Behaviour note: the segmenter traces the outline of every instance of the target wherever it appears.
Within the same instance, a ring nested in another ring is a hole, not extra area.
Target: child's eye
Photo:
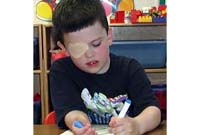
[[[100,40],[99,42],[96,42],[92,44],[94,47],[97,47],[101,45],[101,44]]]

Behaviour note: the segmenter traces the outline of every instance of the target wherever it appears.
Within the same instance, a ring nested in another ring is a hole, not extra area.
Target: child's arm
[[[121,118],[117,117],[113,117],[110,122],[109,125],[111,127],[109,131],[115,134],[120,134],[120,133],[128,135],[140,135],[155,128],[159,125],[161,118],[161,114],[160,109],[154,106],[150,106],[145,109],[137,116],[133,118],[131,117],[127,117]]]
[[[72,111],[68,113],[65,116],[65,120],[64,118],[65,123],[72,131],[73,132],[78,135],[80,135],[86,133],[89,135],[95,135],[96,133],[96,131],[92,128],[89,120],[87,115],[83,112],[81,111],[75,110],[73,111]],[[77,120],[81,122],[81,124],[82,122],[84,127],[83,128],[79,128],[74,126],[74,122],[77,121]]]
[[[133,118],[136,119],[138,123],[139,127],[139,130],[141,134],[142,134],[155,128],[160,124],[161,118],[161,113],[160,109],[154,106],[150,106],[148,107],[141,112],[143,113],[140,113],[137,117]]]

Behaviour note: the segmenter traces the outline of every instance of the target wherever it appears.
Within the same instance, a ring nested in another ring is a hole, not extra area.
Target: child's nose
[[[85,55],[87,55],[85,56],[89,58],[94,56],[94,50],[93,49],[89,47],[90,48],[86,51]]]

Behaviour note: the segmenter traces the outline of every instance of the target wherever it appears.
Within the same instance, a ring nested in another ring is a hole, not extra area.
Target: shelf
[[[38,27],[42,24],[36,23],[34,23],[33,25],[34,27]]]
[[[116,27],[123,26],[121,27],[133,26],[131,27],[136,26],[166,26],[166,23],[133,23],[135,24],[129,23],[113,23],[108,25],[112,27]]]
[[[145,72],[148,73],[166,73],[167,69],[166,71],[166,68],[158,68],[154,69],[145,69]]]
[[[38,51],[39,55],[39,64],[38,66],[39,68],[35,70],[33,70],[33,74],[35,75],[39,75],[39,80],[40,80],[38,84],[40,85],[40,89],[41,103],[41,121],[42,123],[44,119],[46,115],[45,116],[45,111],[46,105],[44,99],[46,95],[45,96],[44,84],[45,86],[44,81],[44,77],[43,70],[44,72],[43,65],[43,55],[41,54],[43,54],[42,50],[43,52],[42,45],[43,47],[42,40],[42,25],[38,23],[39,24],[35,23],[33,25],[33,29],[34,35],[32,35],[38,37],[39,53]]]
[[[40,70],[34,70],[33,73],[35,74],[39,74],[43,72]]]
[[[42,24],[44,25],[42,26],[48,27],[52,27],[53,25],[53,24],[49,22],[49,23]]]

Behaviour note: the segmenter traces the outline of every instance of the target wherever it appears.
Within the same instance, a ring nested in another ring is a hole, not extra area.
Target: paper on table
[[[95,128],[98,134],[99,135],[114,135],[110,133],[108,131],[108,125],[92,125],[93,128]],[[60,134],[61,135],[75,135],[69,130],[66,131]]]

